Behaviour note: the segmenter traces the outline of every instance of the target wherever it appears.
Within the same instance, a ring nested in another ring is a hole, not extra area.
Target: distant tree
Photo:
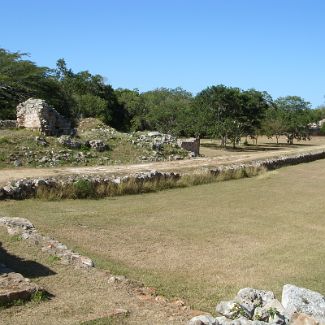
[[[241,95],[243,108],[242,115],[243,113],[243,132],[246,137],[250,136],[253,140],[254,138],[257,145],[258,137],[262,132],[262,122],[264,119],[266,112],[274,106],[273,100],[271,96],[266,92],[261,92],[254,89],[250,89],[245,91],[242,91]]]
[[[284,97],[281,97],[276,100],[275,104],[280,111],[282,111],[285,127],[284,135],[287,137],[287,141],[289,144],[293,144],[294,139],[301,140],[305,140],[309,139],[309,130],[308,125],[312,120],[312,115],[310,111],[311,104],[302,98],[298,96],[288,96]]]
[[[69,106],[69,100],[65,94],[60,84],[55,77],[51,69],[44,67],[39,67],[34,63],[26,59],[27,54],[18,52],[10,52],[4,49],[0,49],[0,119],[15,119],[16,115],[16,111],[15,111],[17,104],[31,97],[35,97],[44,99],[52,105],[56,107],[58,111],[68,116],[70,115]]]
[[[148,123],[148,127],[153,130],[157,130],[166,133],[171,133],[177,135],[182,133],[183,125],[181,116],[183,116],[183,112],[189,108],[193,100],[192,94],[180,88],[171,89],[165,88],[160,88],[152,91],[145,92],[141,96],[147,109],[146,119]]]
[[[267,93],[263,93],[252,89],[243,92],[240,88],[227,87],[223,85],[219,85],[206,88],[197,95],[195,101],[195,105],[200,116],[199,120],[203,133],[209,136],[222,139],[222,145],[226,146],[227,141],[229,138],[234,148],[243,135],[252,135],[257,133],[257,129],[260,129],[265,110],[268,108],[269,104],[267,100]]]
[[[284,134],[286,130],[286,125],[284,117],[284,113],[281,109],[271,108],[266,111],[265,117],[262,123],[262,133],[268,137],[270,138],[274,136],[278,145],[279,141],[280,136]]]
[[[112,87],[104,82],[104,78],[100,75],[93,75],[87,71],[82,71],[75,73],[70,69],[68,68],[64,59],[59,59],[57,62],[57,67],[55,71],[56,78],[59,81],[65,92],[72,100],[70,104],[73,116],[77,118],[84,117],[95,117],[99,118],[104,122],[111,125],[116,128],[123,129],[125,124],[125,115],[122,107],[118,104],[116,96]]]
[[[127,89],[120,89],[115,90],[116,97],[118,102],[124,109],[126,113],[126,120],[125,118],[126,128],[129,130],[136,131],[140,131],[144,130],[148,128],[148,124],[146,120],[146,116],[148,112],[143,96],[141,96],[138,89],[131,90]]]

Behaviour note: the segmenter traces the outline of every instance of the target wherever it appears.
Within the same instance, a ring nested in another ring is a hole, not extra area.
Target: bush
[[[93,185],[89,180],[85,179],[81,179],[73,183],[74,194],[75,198],[90,198],[95,197],[95,190]]]
[[[321,135],[325,135],[325,123],[321,126],[320,131],[320,133]]]

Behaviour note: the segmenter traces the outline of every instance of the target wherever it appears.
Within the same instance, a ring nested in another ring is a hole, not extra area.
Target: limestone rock
[[[254,313],[255,308],[258,307],[262,307],[267,303],[273,299],[274,299],[274,293],[270,291],[258,290],[259,289],[249,288],[243,288],[238,292],[236,297],[235,300],[244,310],[246,310],[249,315],[249,317],[252,317]]]
[[[289,321],[289,319],[287,313],[282,305],[278,300],[274,299],[265,304],[263,307],[256,307],[254,311],[253,319],[281,325],[286,325]]]
[[[215,318],[210,315],[202,315],[194,317],[188,322],[188,325],[215,325],[217,324]]]
[[[17,127],[23,127],[38,130],[46,135],[52,136],[56,136],[62,134],[71,134],[71,122],[66,118],[60,114],[52,107],[47,104],[44,100],[40,99],[29,98],[29,99],[22,103],[17,106]]]
[[[35,136],[35,140],[38,145],[44,146],[48,146],[48,143],[44,137],[37,136],[36,138]]]
[[[217,325],[267,325],[267,324],[269,325],[269,323],[261,321],[253,321],[243,317],[239,318],[234,320],[226,318],[227,317],[221,316],[223,317],[219,317],[215,318],[216,324]]]
[[[191,152],[194,157],[199,156],[200,146],[200,139],[198,138],[189,138],[187,139],[179,139],[177,142],[178,146],[190,152]]]
[[[69,136],[64,136],[64,135],[59,138],[58,137],[58,142],[68,148],[73,149],[79,149],[81,147],[82,143],[73,139]]]
[[[16,160],[15,159],[13,163],[15,167],[19,167],[23,165],[22,164],[21,160],[17,159]]]
[[[102,152],[106,150],[107,149],[107,145],[101,140],[90,140],[89,142],[88,140],[89,146],[93,149],[94,149],[99,152]]]
[[[28,279],[23,277],[21,274],[13,272],[13,271],[7,268],[0,264],[0,304],[5,304],[13,302],[17,300],[26,300],[30,299],[32,295],[41,289],[40,287],[33,283]]]
[[[308,315],[313,317],[322,324],[325,323],[325,298],[322,294],[303,288],[288,284],[283,286],[282,297],[282,304],[287,311],[290,316],[296,313],[304,313]]]
[[[320,323],[315,320],[314,318],[303,313],[295,313],[292,318],[290,324],[291,325],[322,325],[325,323]]]
[[[250,316],[244,308],[242,308],[240,304],[239,304],[235,301],[221,301],[216,307],[216,311],[220,314],[226,317],[231,319],[235,319],[240,317],[243,316],[248,317]]]
[[[16,120],[0,120],[0,129],[9,129],[16,128]]]

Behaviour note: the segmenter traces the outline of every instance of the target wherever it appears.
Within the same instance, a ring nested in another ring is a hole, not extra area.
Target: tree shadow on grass
[[[3,264],[15,272],[22,274],[24,277],[31,278],[43,277],[48,276],[54,275],[57,273],[52,270],[46,266],[39,263],[35,261],[30,260],[26,260],[22,258],[15,255],[9,253],[6,249],[2,247],[2,243],[0,241],[0,264]],[[2,272],[6,272],[4,268]],[[0,269],[0,276],[1,274],[1,267]]]
[[[225,150],[229,152],[251,152],[272,151],[276,151],[286,149],[290,149],[305,147],[311,147],[316,146],[313,144],[303,143],[299,143],[291,144],[293,145],[283,143],[275,144],[265,144],[257,145],[251,144],[243,147],[239,146],[238,146],[234,148],[230,145],[227,145],[227,148],[224,147],[218,144],[210,143],[202,143],[201,146],[207,148],[219,150]]]

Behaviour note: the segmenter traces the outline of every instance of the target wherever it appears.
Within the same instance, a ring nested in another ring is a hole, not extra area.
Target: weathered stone
[[[11,129],[16,128],[16,120],[0,120],[0,129]]]
[[[44,100],[31,98],[26,101],[22,103],[17,106],[17,126],[22,127],[34,129],[39,131],[46,135],[52,136],[56,136],[62,134],[71,134],[71,122],[60,114],[52,107],[47,104]]]
[[[13,163],[15,167],[19,167],[23,165],[22,164],[21,160],[17,159],[16,160],[15,159]]]
[[[190,138],[186,139],[178,139],[177,144],[182,148],[193,153],[194,156],[199,156],[200,148],[200,139],[198,138]]]
[[[271,300],[266,304],[262,307],[256,307],[254,311],[253,319],[256,320],[263,321],[276,324],[283,325],[288,324],[289,320],[289,319],[285,310],[281,303],[278,300],[274,299],[272,300]]]
[[[235,299],[236,302],[240,304],[240,305],[248,314],[250,318],[253,316],[255,308],[264,306],[266,303],[275,298],[273,292],[269,291],[260,290],[251,288],[242,288],[238,293]]]
[[[63,135],[58,138],[58,142],[68,148],[73,149],[79,149],[82,145],[82,143],[71,138],[70,136]]]
[[[37,136],[36,138],[35,136],[35,140],[37,144],[43,146],[47,146],[48,144],[48,143],[44,137]]]
[[[317,321],[311,316],[307,315],[303,313],[294,313],[292,317],[290,323],[290,325],[324,325],[325,323],[320,323]]]
[[[295,313],[304,313],[308,315],[313,317],[322,324],[325,323],[325,297],[321,294],[317,292],[307,289],[288,284],[283,286],[282,297],[282,304],[286,310],[289,316],[291,316]]]
[[[88,140],[89,146],[93,149],[94,149],[99,152],[102,152],[106,150],[107,149],[107,145],[101,140],[90,140],[89,142]]]
[[[127,280],[128,279],[124,276],[112,276],[108,279],[108,283],[117,283],[122,282]]]
[[[7,268],[0,264],[0,304],[6,304],[11,303],[17,300],[26,300],[30,299],[32,295],[41,289],[39,286],[33,283],[28,279],[23,277],[21,274],[13,272],[13,271]]]
[[[216,324],[217,325],[264,325],[269,324],[269,323],[261,321],[253,321],[243,317],[237,318],[239,319],[234,319],[234,320],[226,318],[227,317],[221,316],[223,317],[219,317],[215,318]]]
[[[202,315],[194,317],[188,322],[188,325],[216,325],[216,321],[215,318],[210,315]]]
[[[220,314],[228,318],[235,319],[241,317],[241,316],[250,317],[250,316],[246,310],[239,304],[235,301],[221,301],[216,307],[216,311]]]

